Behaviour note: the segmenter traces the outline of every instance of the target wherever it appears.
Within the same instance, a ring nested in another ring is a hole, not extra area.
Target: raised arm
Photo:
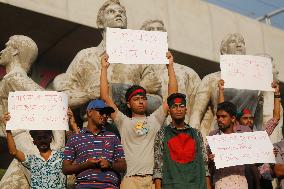
[[[275,89],[274,94],[274,105],[273,114],[273,118],[269,120],[265,123],[265,129],[269,136],[271,135],[278,124],[278,123],[280,119],[280,102],[281,100],[279,86],[276,82],[274,82],[270,85]]]
[[[177,93],[178,91],[178,85],[175,73],[173,63],[174,65],[174,62],[172,54],[169,52],[168,51],[166,55],[169,61],[169,64],[167,65],[169,81],[168,84],[168,95],[170,95],[174,93]],[[168,105],[166,101],[163,104],[164,111],[167,112],[168,110]]]
[[[106,103],[107,104],[112,107],[116,110],[115,112],[111,114],[111,118],[114,119],[116,118],[118,108],[117,107],[114,103],[112,99],[110,98],[109,93],[109,89],[107,77],[107,70],[109,66],[108,58],[110,57],[106,54],[106,53],[102,56],[101,61],[101,67],[100,84],[100,95],[101,99],[103,99]]]
[[[11,130],[6,130],[7,136],[7,141],[9,152],[11,155],[21,162],[25,161],[25,156],[23,152],[19,150],[17,150],[14,140],[12,135]],[[7,120],[8,122],[10,119],[10,115],[9,113],[5,113],[2,119],[3,122],[6,127]]]
[[[222,79],[221,78],[218,82],[218,83],[219,92],[218,103],[221,103],[225,101],[224,92],[224,80]]]
[[[73,112],[72,112],[71,108],[68,108],[67,114],[69,119],[69,123],[68,121],[69,126],[73,132],[74,131],[75,133],[79,133],[80,129],[78,127],[75,119],[74,116]]]
[[[274,105],[273,114],[273,118],[279,121],[280,119],[280,104],[281,98],[280,94],[279,83],[278,85],[275,81],[274,83],[273,81],[272,86],[275,89],[274,94]]]

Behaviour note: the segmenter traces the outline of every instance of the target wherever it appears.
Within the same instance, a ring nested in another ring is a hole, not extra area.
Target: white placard
[[[248,89],[253,90],[269,91],[273,91],[271,84],[273,80],[272,68],[272,64],[270,59],[266,57],[247,55],[221,55],[220,57],[221,77],[225,82],[224,88]]]
[[[213,154],[215,154],[214,162],[215,162],[216,169],[238,165],[250,164],[259,163],[275,163],[275,157],[273,153],[273,147],[271,142],[268,136],[266,131],[258,131],[254,132],[236,133],[230,134],[226,134],[210,136],[206,136],[208,143]]]
[[[31,130],[68,130],[68,119],[67,115],[68,103],[68,99],[67,95],[61,92],[51,91],[18,91],[14,92],[10,92],[8,99],[8,111],[10,112],[11,118],[7,125],[8,130],[24,129]]]
[[[167,32],[155,31],[133,30],[129,29],[111,28],[107,28],[106,35],[106,51],[109,56],[109,62],[112,63],[135,64],[168,64],[168,61],[166,57],[166,53],[168,50],[167,36]]]

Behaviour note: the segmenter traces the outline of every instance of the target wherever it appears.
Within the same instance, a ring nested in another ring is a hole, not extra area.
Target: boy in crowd
[[[21,151],[17,149],[11,132],[10,130],[6,130],[7,136],[7,141],[9,152],[13,156],[27,168],[31,173],[31,184],[30,188],[33,189],[43,189],[41,188],[52,189],[50,188],[62,189],[66,188],[66,176],[62,172],[63,152],[54,150],[51,150],[50,145],[52,141],[53,136],[52,134],[52,130],[30,130],[29,132],[32,138],[34,143],[39,151],[39,155],[31,155],[25,154]],[[6,113],[3,118],[4,125],[11,119],[9,113]]]
[[[101,60],[101,71],[100,86],[101,98],[105,100],[107,104],[113,107],[116,111],[110,115],[117,127],[120,133],[123,146],[124,147],[127,165],[127,171],[121,185],[121,189],[151,189],[155,187],[152,180],[154,161],[154,139],[156,134],[164,122],[166,118],[168,110],[168,105],[165,101],[162,106],[149,116],[146,116],[147,100],[146,91],[143,87],[135,85],[128,89],[125,96],[127,103],[127,105],[131,113],[131,117],[126,116],[120,112],[109,95],[109,92],[107,76],[107,69],[109,66],[108,59],[108,55],[104,54]],[[173,56],[168,51],[167,56],[169,63],[167,66],[169,78],[168,94],[176,93],[178,87],[173,66]]]
[[[272,176],[272,171],[269,165],[270,164],[262,164],[261,166],[257,167],[256,166],[252,164],[253,165],[246,165],[246,175],[249,187],[249,189],[254,188],[256,188],[273,189],[271,181],[273,179]],[[274,81],[271,85],[274,90],[274,102],[273,117],[269,120],[268,120],[264,126],[265,130],[269,136],[272,134],[280,119],[280,94],[279,85]],[[240,130],[240,125],[245,126],[249,128],[249,131],[256,131],[256,129],[254,125],[254,118],[250,110],[246,108],[245,108],[238,112],[236,118],[237,120],[236,131]],[[219,91],[219,103],[225,102],[224,101],[224,80],[220,79],[218,83]]]
[[[82,129],[78,134],[71,136],[67,142],[64,153],[63,170],[64,174],[76,174],[76,188],[100,188],[119,189],[120,177],[119,172],[124,172],[126,169],[126,164],[122,147],[119,138],[113,133],[106,131],[105,127],[109,115],[114,112],[114,109],[105,104],[103,100],[97,99],[90,102],[87,107],[87,115],[88,123],[87,127]]]
[[[205,170],[206,160],[206,156],[203,144],[203,140],[201,134],[198,130],[193,128],[184,122],[187,110],[186,105],[186,95],[179,93],[174,93],[167,98],[167,102],[169,107],[169,113],[173,121],[167,126],[160,129],[156,136],[154,146],[154,155],[155,159],[153,179],[154,180],[156,189],[177,189],[184,188],[182,189],[191,188],[202,189],[206,188]]]
[[[209,169],[213,178],[213,183],[215,186],[215,188],[222,189],[243,189],[248,188],[248,184],[245,175],[245,167],[244,165],[240,165],[228,167],[217,169],[215,169],[214,161],[214,156],[208,148],[208,154],[209,164],[208,162]],[[219,129],[213,131],[208,135],[212,136],[213,135],[230,134],[235,132],[235,126],[237,110],[236,106],[233,103],[225,101],[225,102],[220,103],[217,108],[217,114],[216,112],[217,121]],[[248,127],[243,126],[239,128],[243,131],[240,132],[245,132],[249,130],[244,130]]]

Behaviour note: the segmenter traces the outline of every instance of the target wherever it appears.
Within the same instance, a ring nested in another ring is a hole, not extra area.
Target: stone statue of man
[[[30,38],[26,36],[20,35],[15,35],[10,37],[5,49],[1,51],[0,56],[0,65],[4,66],[7,74],[3,78],[0,91],[1,104],[3,112],[7,112],[8,102],[8,98],[9,92],[18,91],[30,91],[43,90],[40,86],[27,76],[27,72],[29,71],[31,66],[37,57],[38,53],[38,49],[36,43]],[[15,188],[29,188],[29,182],[30,174],[28,170],[24,167],[15,159],[14,159],[3,177],[0,183],[0,187],[1,189],[5,188],[10,189]],[[13,130],[12,132],[17,148],[22,151],[26,154],[34,154],[39,153],[38,149],[34,144],[28,130]],[[54,139],[52,144],[52,148],[55,149],[64,148],[65,136],[64,131],[54,131],[53,134]],[[2,129],[5,130],[5,129],[2,125]]]
[[[199,128],[202,133],[204,137],[208,135],[210,131],[214,129],[215,124],[215,120],[214,116],[216,112],[217,108],[218,100],[218,82],[221,78],[221,73],[220,71],[208,75],[203,78],[199,87],[198,87],[193,107],[192,115],[190,119],[190,123],[194,128]],[[253,113],[257,112],[257,107],[259,106],[260,96],[260,91],[245,90],[229,89],[225,89],[225,100],[233,102],[238,107],[238,111],[244,108],[249,108]],[[222,55],[227,54],[245,55],[246,53],[245,43],[244,39],[242,35],[237,33],[229,34],[223,39],[221,43],[220,52]]]
[[[187,105],[187,109],[189,110],[185,120],[188,123],[194,100],[197,88],[201,82],[200,78],[196,72],[192,69],[190,67],[175,63],[174,66],[178,83],[178,89],[180,93],[186,94],[187,100],[188,98]],[[161,89],[163,100],[166,100],[168,96],[168,73],[165,65],[155,65],[155,67],[156,71],[160,78],[162,83],[162,87]],[[152,31],[166,31],[166,29],[163,21],[161,20],[155,19],[157,20],[149,20],[145,21],[141,27],[141,30]],[[169,116],[167,122],[170,122],[170,118]]]
[[[102,30],[103,38],[102,42],[97,47],[93,47],[81,50],[75,57],[69,66],[66,72],[56,77],[53,84],[55,89],[67,93],[69,97],[69,107],[79,107],[90,100],[100,96],[99,84],[100,82],[101,57],[105,50],[105,27],[120,28],[127,28],[127,23],[126,10],[120,3],[118,0],[107,0],[98,11],[97,20],[97,27]],[[150,113],[158,107],[162,101],[161,97],[159,95],[161,84],[152,66],[146,65],[135,65],[115,64],[111,64],[109,70],[110,92],[114,101],[121,111],[125,112],[127,107],[124,96],[126,90],[130,85],[137,84],[144,87],[150,95],[148,96],[149,104],[150,105],[148,111]]]

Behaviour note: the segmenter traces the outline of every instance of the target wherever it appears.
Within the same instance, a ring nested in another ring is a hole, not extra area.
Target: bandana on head
[[[250,114],[251,114],[250,110],[246,108],[245,107],[242,111],[237,113],[237,119],[240,119],[243,115]]]
[[[184,94],[180,93],[175,93],[171,95],[170,95],[167,100],[168,106],[170,107],[175,104],[181,104],[186,105],[186,98],[185,100],[186,96]]]
[[[127,101],[131,101],[130,100],[132,97],[137,95],[146,96],[146,91],[140,88],[141,89],[137,89],[130,93],[127,99]]]

